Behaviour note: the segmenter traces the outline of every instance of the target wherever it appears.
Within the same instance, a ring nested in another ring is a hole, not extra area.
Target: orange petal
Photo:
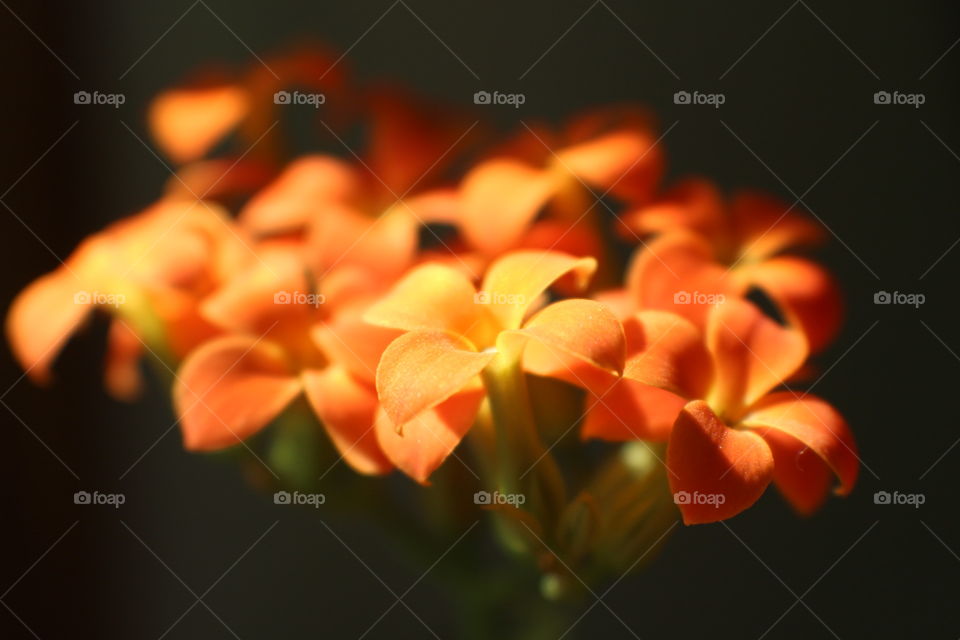
[[[743,192],[734,195],[730,204],[730,209],[733,225],[739,241],[743,257],[753,261],[769,257],[789,248],[812,246],[820,243],[825,235],[821,226],[778,199],[762,194],[751,192]]]
[[[614,314],[599,302],[582,299],[568,299],[547,306],[532,317],[521,329],[501,332],[497,346],[503,351],[523,352],[524,366],[531,372],[545,376],[555,376],[582,386],[591,387],[582,376],[584,365],[617,376],[623,371],[626,347],[623,329]]]
[[[476,352],[466,340],[441,332],[414,331],[397,338],[384,352],[377,370],[377,388],[379,397],[384,409],[397,428],[401,428],[419,414],[437,405],[470,384],[483,369],[496,355],[495,351]]]
[[[375,419],[378,406],[375,388],[357,380],[341,367],[333,366],[320,371],[308,370],[301,374],[307,399],[325,427],[336,449],[347,463],[361,474],[385,474],[393,467],[378,443],[375,427]]]
[[[843,317],[843,300],[836,282],[832,275],[822,267],[806,259],[790,256],[784,256],[771,259],[746,268],[743,275],[750,283],[762,289],[777,303],[791,323],[801,328],[808,340],[812,353],[821,350],[829,344],[839,331]]]
[[[598,266],[594,258],[577,258],[563,253],[548,251],[514,251],[494,262],[487,271],[480,294],[486,301],[491,312],[505,329],[519,328],[528,309],[552,284],[569,273],[573,274],[580,289],[584,289]]]
[[[624,321],[623,325],[626,337],[627,359],[623,376],[641,383],[670,391],[687,398],[702,398],[708,390],[712,379],[712,363],[701,333],[694,325],[680,316],[666,312],[656,311],[642,311]]]
[[[611,132],[586,142],[562,149],[557,153],[556,162],[558,167],[569,172],[581,180],[603,192],[609,191],[619,198],[627,200],[640,200],[649,196],[660,177],[661,154],[656,147],[656,139],[646,131],[624,129]]]
[[[736,515],[750,506],[760,497],[774,474],[774,459],[769,447],[756,433],[731,429],[723,423],[704,401],[692,401],[681,411],[670,436],[666,462],[671,489],[682,514],[685,524],[698,524],[719,521]]]
[[[11,306],[6,321],[6,332],[13,352],[20,364],[34,381],[43,384],[49,381],[51,364],[69,338],[78,328],[93,308],[89,292],[85,292],[82,283],[67,268],[63,267],[34,281],[16,297]]]
[[[135,398],[142,391],[143,382],[139,366],[141,357],[144,351],[143,345],[136,333],[124,322],[118,318],[114,318],[111,322],[107,339],[107,351],[105,365],[105,384],[109,393],[116,398],[129,401]]]
[[[714,363],[714,383],[711,392],[711,405],[732,418],[754,403],[776,386],[782,383],[801,367],[808,353],[806,341],[801,332],[780,326],[748,301],[735,299],[717,307],[711,315],[706,332],[707,345],[713,355]]]
[[[418,330],[451,331],[462,334],[477,322],[481,308],[475,304],[475,288],[466,276],[456,269],[436,264],[425,264],[414,269],[398,282],[384,298],[370,307],[363,318],[372,324],[409,331]]]
[[[307,241],[312,265],[319,277],[323,278],[332,270],[347,266],[354,266],[367,270],[391,281],[397,278],[412,263],[417,246],[418,222],[407,208],[400,204],[378,217],[372,217],[346,207],[330,206],[313,219]]]
[[[301,380],[290,371],[281,350],[270,343],[243,336],[230,336],[212,340],[194,351],[183,363],[173,389],[174,404],[179,417],[185,445],[188,450],[209,451],[235,445],[259,431],[278,415],[302,390]]]
[[[240,224],[252,233],[263,234],[274,234],[303,228],[313,216],[326,205],[343,202],[358,190],[358,178],[350,166],[336,158],[317,155],[309,155],[297,159],[290,163],[280,175],[251,199],[241,212],[239,218]]]
[[[686,403],[685,399],[668,391],[649,386],[626,378],[621,378],[613,381],[611,386],[601,394],[590,393],[585,400],[587,411],[581,433],[583,439],[594,438],[611,441],[625,441],[640,440],[656,442],[663,442],[667,440],[679,413]]]
[[[681,229],[696,231],[708,237],[712,237],[721,230],[723,225],[724,203],[722,195],[717,187],[708,180],[694,178],[685,180],[672,187],[658,200],[624,215],[622,221],[624,228],[623,237],[629,240],[635,240],[637,235],[643,236],[654,233],[659,233]]]
[[[628,271],[627,286],[633,293],[641,310],[652,309],[672,312],[688,319],[702,328],[711,309],[728,298],[739,295],[743,287],[727,269],[715,260],[711,245],[701,236],[687,232],[674,232],[657,238],[644,248],[639,249]]]
[[[421,413],[404,425],[402,433],[397,432],[395,424],[383,409],[377,416],[376,426],[379,443],[392,463],[405,473],[421,484],[427,484],[428,478],[454,450],[472,425],[485,395],[482,389],[474,389],[456,394],[430,410]]]
[[[811,450],[833,470],[840,482],[836,492],[841,495],[848,495],[855,484],[859,469],[859,462],[856,445],[852,434],[845,420],[834,408],[820,398],[808,395],[799,399],[789,391],[771,394],[752,407],[743,421],[744,425],[754,428],[766,438],[769,430],[778,430],[796,439]]]
[[[764,429],[761,435],[770,447],[774,457],[774,483],[782,494],[800,515],[810,515],[820,508],[829,493],[834,474],[824,461],[810,448],[795,438],[778,429]]]
[[[356,377],[371,384],[375,383],[377,367],[384,351],[391,342],[401,335],[399,331],[368,324],[358,318],[341,314],[330,321],[316,326],[312,331],[312,336],[329,360],[341,366]]]
[[[468,173],[463,182],[461,193],[461,230],[469,244],[488,254],[497,254],[516,245],[539,212],[553,196],[557,188],[557,181],[554,173],[531,167],[521,162],[507,159],[494,159],[481,164]]]
[[[177,89],[167,91],[159,95],[150,106],[148,117],[151,133],[160,148],[178,164],[197,159],[203,155],[240,122],[248,110],[248,97],[245,91],[234,85],[223,85],[210,87]]]

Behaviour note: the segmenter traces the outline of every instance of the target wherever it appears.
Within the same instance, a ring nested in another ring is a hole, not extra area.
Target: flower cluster
[[[458,109],[435,105],[398,89],[358,87],[330,54],[296,50],[246,72],[216,74],[163,93],[151,105],[149,123],[154,141],[177,168],[160,198],[144,210],[87,238],[59,268],[33,282],[14,300],[6,324],[13,351],[32,379],[44,383],[63,344],[96,311],[110,318],[105,368],[106,386],[117,397],[131,398],[141,386],[141,357],[157,356],[173,370],[172,395],[187,450],[212,451],[236,446],[278,426],[295,408],[307,408],[340,457],[360,474],[379,475],[398,470],[424,486],[461,447],[481,471],[480,488],[525,498],[489,508],[506,513],[538,539],[555,540],[572,556],[592,517],[608,544],[629,513],[647,514],[654,490],[689,524],[728,519],[752,505],[772,481],[798,513],[815,511],[832,489],[849,493],[859,470],[855,444],[843,417],[824,400],[783,386],[809,373],[808,357],[829,345],[842,323],[841,297],[832,275],[802,254],[823,239],[820,227],[774,198],[749,192],[727,196],[703,178],[664,185],[664,159],[655,126],[646,112],[628,105],[597,109],[556,128],[525,126],[492,145],[493,131]],[[664,479],[629,494],[614,488],[616,472],[587,439],[627,444],[601,449],[638,473],[657,469]],[[305,132],[288,125],[287,114],[311,117]],[[291,157],[289,149],[312,145],[325,151]],[[649,453],[637,465],[637,442]],[[292,101],[298,91],[317,99]]]

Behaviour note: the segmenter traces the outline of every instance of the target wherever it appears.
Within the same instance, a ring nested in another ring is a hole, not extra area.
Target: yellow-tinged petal
[[[364,319],[372,324],[409,331],[419,330],[438,331],[449,331],[463,335],[478,321],[483,309],[475,304],[475,288],[466,276],[456,269],[436,264],[425,264],[414,269],[398,282],[384,298],[370,307],[364,315]]]
[[[398,429],[423,412],[434,407],[471,384],[479,373],[497,354],[493,351],[478,352],[465,340],[444,332],[414,331],[401,336],[391,343],[384,352],[377,370],[377,390],[383,408]]]
[[[208,87],[176,89],[167,91],[158,96],[150,106],[148,117],[151,133],[161,149],[177,163],[182,163],[197,159],[202,156],[233,128],[237,126],[248,110],[248,94],[234,84]]]
[[[624,366],[626,344],[622,326],[610,310],[599,302],[583,299],[569,299],[552,304],[535,314],[521,329],[502,332],[497,341],[501,351],[523,352],[524,366],[530,371],[539,375],[558,377],[582,386],[590,386],[581,365],[585,364],[607,374],[620,375]]]
[[[491,313],[496,317],[503,329],[516,329],[520,327],[528,310],[543,292],[558,280],[569,273],[575,276],[577,287],[584,289],[598,266],[594,258],[578,258],[554,251],[517,251],[508,254],[494,262],[487,271],[480,294],[488,305]]]

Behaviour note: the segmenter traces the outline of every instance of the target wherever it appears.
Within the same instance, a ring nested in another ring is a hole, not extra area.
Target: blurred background
[[[555,122],[583,108],[623,100],[644,102],[658,115],[671,177],[705,173],[727,188],[758,187],[814,213],[833,236],[820,258],[839,275],[850,306],[841,339],[817,360],[824,374],[815,390],[843,410],[858,438],[863,466],[858,490],[807,520],[796,518],[773,490],[756,507],[725,524],[680,529],[648,569],[597,591],[605,603],[588,609],[576,629],[586,637],[877,638],[956,638],[960,633],[960,520],[957,516],[958,418],[952,408],[960,376],[960,340],[955,285],[960,266],[958,75],[960,68],[960,10],[954,2],[629,2],[625,0],[449,3],[432,0],[303,3],[290,0],[56,3],[0,2],[3,99],[0,103],[0,241],[4,258],[0,295],[4,311],[17,291],[58,264],[84,236],[154,201],[170,172],[146,146],[145,109],[150,97],[209,61],[245,65],[299,41],[318,40],[339,49],[360,80],[389,79],[457,104],[471,105],[476,90],[524,93],[525,105],[487,107],[483,114],[509,129],[540,119]],[[238,468],[183,452],[167,398],[157,387],[136,405],[117,404],[105,395],[98,372],[106,326],[95,324],[66,347],[52,389],[42,390],[22,378],[5,343],[0,350],[0,420],[3,424],[3,544],[0,560],[0,634],[5,638],[98,637],[102,638],[423,637],[452,635],[450,594],[431,583],[428,568],[396,558],[378,532],[355,520],[325,520],[306,509],[283,508],[249,488]],[[120,509],[75,506],[73,492],[96,489],[128,496]],[[73,104],[80,90],[123,93],[127,102],[118,108]],[[878,291],[925,294],[922,307],[873,304]],[[877,490],[924,495],[920,506],[874,504]],[[722,106],[674,104],[677,91],[723,94]],[[924,95],[922,106],[874,103],[877,91]]]

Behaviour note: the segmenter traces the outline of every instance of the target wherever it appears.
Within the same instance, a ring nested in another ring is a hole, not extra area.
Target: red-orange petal
[[[490,266],[485,275],[480,293],[484,298],[490,311],[498,320],[503,329],[516,329],[520,327],[528,310],[551,285],[568,274],[573,274],[580,289],[584,289],[598,266],[594,258],[579,258],[558,252],[529,250],[512,252],[497,260]]]
[[[622,218],[624,229],[622,235],[629,240],[635,240],[637,236],[673,231],[680,229],[691,230],[712,238],[723,229],[724,197],[713,183],[705,179],[691,178],[680,182],[666,191],[660,199],[625,214]]]
[[[302,390],[301,379],[290,370],[281,350],[271,343],[244,336],[227,336],[210,341],[197,349],[182,363],[173,391],[174,406],[179,417],[185,448],[196,451],[211,451],[235,445],[259,431],[278,415]]]
[[[419,414],[434,407],[471,384],[483,369],[496,355],[495,351],[478,352],[465,340],[443,332],[414,331],[404,334],[391,343],[384,352],[377,370],[377,390],[382,406],[397,428],[401,429]]]
[[[375,421],[378,405],[376,392],[373,386],[359,381],[342,367],[332,366],[322,370],[306,370],[301,374],[307,399],[324,426],[338,452],[348,464],[360,473],[369,474],[383,474],[389,472],[393,467],[381,448],[376,436]]]
[[[772,256],[786,249],[812,246],[821,242],[824,236],[824,230],[820,225],[778,199],[764,194],[753,192],[742,192],[734,195],[730,203],[730,210],[734,231],[737,236],[743,256],[754,261]]]
[[[128,401],[133,399],[142,391],[143,382],[140,370],[140,360],[144,352],[144,347],[140,339],[130,326],[120,318],[114,318],[111,322],[107,339],[107,350],[105,362],[105,385],[109,393],[115,398]]]
[[[743,287],[727,269],[715,260],[713,249],[706,239],[696,234],[684,231],[676,231],[656,238],[645,247],[639,249],[628,271],[627,284],[641,310],[649,309],[667,311],[683,316],[701,328],[705,326],[707,316],[713,307],[729,298],[741,295]]]
[[[811,448],[787,433],[776,429],[764,429],[761,434],[773,453],[775,466],[773,480],[778,489],[799,515],[810,515],[820,508],[829,493],[834,476],[830,468]]]
[[[625,378],[612,380],[611,386],[600,393],[592,391],[585,398],[586,414],[581,432],[583,439],[595,438],[610,441],[624,441],[641,440],[655,442],[666,442],[679,413],[686,403],[685,399],[673,393]]]
[[[312,331],[312,337],[328,359],[341,366],[359,379],[374,384],[376,377],[376,370],[382,355],[391,342],[401,335],[400,331],[368,324],[352,314],[340,314],[329,321],[315,326]]]
[[[843,300],[835,279],[826,269],[806,259],[792,256],[780,256],[745,268],[742,275],[749,282],[765,291],[777,304],[791,323],[801,328],[807,338],[812,352],[816,352],[826,347],[838,333],[842,323],[844,312]]]
[[[798,398],[791,392],[780,392],[768,395],[751,408],[742,422],[765,437],[769,430],[776,429],[798,440],[815,453],[831,468],[840,482],[835,492],[846,496],[852,489],[859,473],[859,461],[855,440],[844,418],[830,405],[820,398],[809,395]]]
[[[762,494],[773,477],[774,461],[770,448],[762,438],[755,433],[732,429],[723,423],[704,401],[692,401],[682,410],[673,428],[668,445],[666,462],[670,487],[686,524],[700,524],[723,520],[734,516],[751,506]]]
[[[429,410],[422,412],[404,425],[402,433],[398,432],[393,421],[383,409],[378,413],[376,427],[378,440],[383,450],[394,465],[419,483],[427,484],[430,476],[454,450],[472,425],[485,395],[483,389],[470,389],[456,394]]]
[[[779,325],[752,304],[744,300],[734,299],[714,309],[710,317],[706,333],[707,344],[714,359],[714,382],[710,394],[711,405],[732,418],[768,393],[772,389],[785,381],[801,367],[808,353],[806,340],[800,331]]]
[[[708,390],[712,380],[712,359],[706,348],[702,334],[692,323],[680,316],[668,312],[656,311],[642,311],[623,321],[627,347],[627,362],[622,376],[638,382],[670,391],[690,399],[703,397]]]

